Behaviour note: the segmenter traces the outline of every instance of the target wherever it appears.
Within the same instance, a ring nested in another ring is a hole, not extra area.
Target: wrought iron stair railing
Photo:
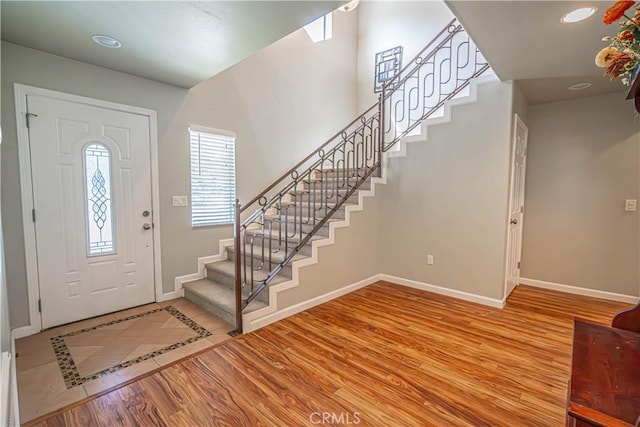
[[[384,84],[379,101],[302,160],[245,205],[236,201],[234,242],[235,264],[235,303],[236,333],[242,333],[242,313],[327,222],[372,175],[380,172],[384,153],[393,147],[400,139],[409,134],[424,120],[442,108],[447,101],[453,98],[490,67],[455,18],[392,79]]]

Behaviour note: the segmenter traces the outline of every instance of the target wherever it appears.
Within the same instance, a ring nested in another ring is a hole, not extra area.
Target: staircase
[[[332,235],[332,223],[338,223],[348,217],[348,212],[360,206],[363,197],[372,187],[372,181],[382,177],[386,159],[403,152],[404,144],[397,144],[407,137],[418,134],[423,121],[440,117],[446,118],[452,100],[473,94],[471,81],[491,70],[489,65],[455,18],[411,61],[395,76],[384,84],[379,101],[246,204],[236,203],[235,236],[233,242],[223,247],[222,259],[205,264],[206,277],[183,285],[185,297],[237,327],[233,334],[242,333],[244,315],[277,309],[268,292],[297,281],[294,267],[317,259],[316,247]]]
[[[226,259],[205,264],[206,278],[184,284],[185,297],[233,325],[235,321],[235,248],[233,243],[223,247]],[[281,263],[286,253],[299,246],[301,241],[299,229],[297,233],[293,233],[294,228],[301,226],[302,235],[308,235],[312,230],[312,223],[306,215],[307,209],[303,207],[303,216],[297,218],[291,213],[280,222],[277,211],[264,217],[269,221],[273,220],[271,230],[265,230],[265,259],[268,264],[270,255],[272,265]],[[313,252],[313,242],[329,238],[331,224],[345,219],[347,207],[357,207],[359,191],[371,189],[371,179],[367,179],[352,196],[347,199],[322,226],[310,238],[306,243],[300,246],[298,251],[273,279],[269,282],[271,286],[287,282],[293,279],[292,263],[310,258]],[[261,292],[246,306],[245,314],[269,306],[269,292]],[[263,260],[262,244],[247,244],[244,253],[251,258],[251,249],[254,249],[253,260],[246,263],[256,265]],[[266,269],[253,270],[253,281],[257,283],[265,281],[268,273]],[[319,191],[301,191],[299,197],[303,203],[319,196]],[[248,228],[247,234],[261,240],[262,227]],[[330,182],[336,178],[334,172],[325,171]],[[250,296],[245,287],[244,298]],[[332,204],[330,200],[326,207],[331,210]],[[290,204],[288,208],[290,212],[295,208]],[[286,230],[288,238],[284,239]],[[272,251],[268,250],[270,242]]]

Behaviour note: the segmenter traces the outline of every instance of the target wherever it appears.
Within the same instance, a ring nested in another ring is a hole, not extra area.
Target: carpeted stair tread
[[[183,286],[187,292],[194,294],[201,299],[208,302],[216,307],[233,316],[235,312],[235,291],[208,279],[202,279],[193,282],[185,283]],[[256,299],[249,304],[245,312],[251,312],[266,307],[266,303]]]
[[[235,262],[230,260],[225,260],[223,261],[219,261],[206,264],[205,266],[207,270],[212,270],[218,273],[232,278],[235,277]],[[267,273],[269,273],[264,270],[258,270],[254,272],[254,281],[258,282],[266,279]],[[281,275],[277,275],[270,283],[271,286],[276,284],[285,282],[292,279]]]

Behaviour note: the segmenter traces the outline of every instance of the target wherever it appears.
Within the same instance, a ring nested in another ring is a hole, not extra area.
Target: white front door
[[[154,280],[149,117],[30,93],[27,97],[34,211],[39,287],[43,328],[50,327],[151,302],[155,295]]]
[[[525,178],[527,147],[528,131],[527,127],[517,114],[514,117],[514,131],[513,135],[509,206],[509,220],[507,248],[506,287],[506,298],[518,284],[520,279],[524,204],[525,186]]]

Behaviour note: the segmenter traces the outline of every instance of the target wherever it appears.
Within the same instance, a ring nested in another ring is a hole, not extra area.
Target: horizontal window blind
[[[235,191],[235,138],[230,136],[190,129],[191,177],[191,189],[192,227],[234,223],[234,208],[236,196]]]

